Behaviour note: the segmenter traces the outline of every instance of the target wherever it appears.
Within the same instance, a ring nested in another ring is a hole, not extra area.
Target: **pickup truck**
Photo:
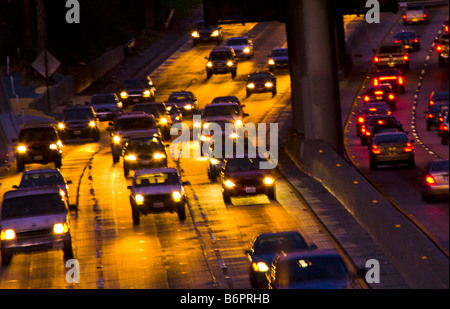
[[[409,55],[402,44],[394,43],[392,44],[384,44],[380,45],[376,53],[373,61],[377,69],[388,68],[396,68],[400,69],[404,73],[409,72]]]

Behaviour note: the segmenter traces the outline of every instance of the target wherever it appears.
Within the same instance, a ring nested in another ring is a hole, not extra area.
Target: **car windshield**
[[[247,39],[245,38],[231,38],[227,40],[226,46],[241,45],[248,45],[249,43]]]
[[[312,257],[308,258],[291,259],[283,263],[278,263],[277,267],[276,280],[277,284],[282,285],[293,284],[313,281],[316,280],[346,280],[348,277],[347,270],[341,259],[337,257]]]
[[[399,53],[403,53],[403,47],[400,45],[387,45],[389,46],[384,46],[380,47],[379,52],[379,53],[383,54],[388,53],[388,54]]]
[[[295,251],[300,250],[307,249],[307,244],[297,235],[276,235],[269,238],[264,238],[260,239],[254,249],[254,254],[257,255],[272,254],[283,251]]]
[[[113,94],[107,94],[103,95],[96,95],[92,96],[91,101],[91,105],[106,104],[117,103],[117,100],[115,95]]]
[[[55,172],[41,172],[37,173],[24,173],[24,174],[19,185],[19,187],[31,187],[36,186],[57,185],[64,184],[64,180],[60,174]]]
[[[4,199],[2,207],[2,219],[9,219],[21,217],[26,217],[44,215],[65,213],[66,211],[65,205],[63,197],[59,194],[51,193],[53,194],[48,194],[30,195],[11,198]]]
[[[248,76],[249,81],[260,81],[271,80],[272,78],[272,76],[268,73],[258,73],[256,74],[252,74]]]
[[[139,89],[146,88],[150,85],[149,84],[148,80],[144,79],[129,79],[131,80],[126,80],[123,84],[123,88],[128,89]]]
[[[63,121],[74,120],[89,120],[93,118],[90,110],[86,109],[81,109],[77,110],[73,109],[74,110],[64,111],[62,115],[62,119]]]
[[[152,118],[146,117],[139,118],[137,117],[133,117],[131,118],[125,118],[117,120],[117,122],[115,128],[116,131],[141,130],[154,129],[158,128],[157,127],[156,123]]]
[[[445,102],[441,102],[437,101],[439,102],[435,102],[435,104],[431,105],[429,109],[429,112],[432,113],[437,113],[443,111],[448,110],[449,106],[449,103],[444,101]]]
[[[168,101],[173,102],[180,102],[191,101],[195,100],[194,96],[191,94],[188,93],[184,94],[174,94],[170,95]]]
[[[225,171],[229,172],[233,172],[250,171],[258,170],[260,169],[260,165],[261,159],[257,158],[233,158],[235,159],[231,159],[227,160],[226,167]]]
[[[215,97],[212,102],[213,103],[238,103],[239,101],[239,99],[237,97],[233,96],[223,96],[221,97]]]
[[[181,182],[179,177],[177,173],[153,173],[151,174],[143,174],[136,176],[136,177],[134,181],[134,186],[137,187],[160,186],[163,185],[181,185]]]
[[[228,60],[230,57],[230,52],[212,52],[209,59],[212,60]]]
[[[431,163],[430,168],[429,167],[430,172],[434,172],[445,171],[449,172],[449,160],[442,160],[438,161]]]
[[[151,114],[155,116],[156,117],[160,117],[166,115],[166,109],[164,105],[162,104],[136,104],[135,106],[134,104],[132,111],[142,111],[148,114]]]
[[[395,118],[388,117],[390,118],[374,118],[370,119],[369,124],[369,126],[386,126],[390,125],[394,126],[397,125]]]
[[[374,138],[374,143],[378,145],[383,144],[387,144],[404,143],[408,142],[408,137],[404,134],[376,134]]]
[[[287,57],[288,55],[288,50],[286,49],[276,49],[278,50],[273,50],[272,53],[272,57]]]
[[[397,40],[398,39],[413,39],[417,37],[416,33],[412,32],[401,32],[396,35]]]
[[[157,138],[155,137],[156,138],[147,139],[149,138],[141,139],[134,139],[128,142],[127,148],[127,152],[131,152],[135,151],[144,152],[142,151],[149,152],[153,152],[153,151],[158,150],[163,150],[163,146]],[[154,150],[152,151],[148,151],[150,150]]]
[[[208,106],[205,108],[203,116],[205,117],[224,116],[235,116],[239,115],[239,107],[233,104],[229,104],[231,105],[214,105]]]
[[[57,135],[54,129],[52,128],[37,128],[33,129],[21,130],[19,140],[26,143],[29,142],[40,141],[45,140],[52,141],[56,141],[57,139]]]

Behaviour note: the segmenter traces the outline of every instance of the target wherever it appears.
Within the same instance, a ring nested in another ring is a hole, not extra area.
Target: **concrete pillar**
[[[343,155],[343,141],[337,63],[334,24],[334,20],[328,5],[328,0],[289,0],[289,14],[286,28],[289,50],[290,68],[292,88],[293,128],[299,136],[308,140],[321,140],[330,145],[338,154]]]

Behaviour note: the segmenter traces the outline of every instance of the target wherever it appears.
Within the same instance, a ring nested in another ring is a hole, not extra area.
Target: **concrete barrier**
[[[390,203],[384,196],[365,179],[356,168],[342,158],[326,143],[319,141],[307,141],[290,132],[287,137],[285,151],[289,156],[304,173],[321,182],[323,186],[339,200],[346,209],[367,232],[395,267],[410,287],[416,289],[449,289],[449,260],[424,233]]]

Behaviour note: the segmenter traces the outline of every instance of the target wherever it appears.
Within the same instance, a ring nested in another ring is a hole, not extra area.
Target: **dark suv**
[[[71,138],[93,138],[94,141],[99,141],[100,135],[99,121],[94,110],[92,106],[86,105],[79,105],[81,106],[66,107],[63,111],[58,123],[58,128],[59,134],[62,140],[65,140]]]
[[[125,106],[133,104],[140,102],[150,102],[155,100],[155,96],[156,88],[153,82],[149,76],[144,76],[140,77],[133,77],[126,79],[123,83],[121,87],[120,93],[120,97]]]
[[[210,53],[209,57],[205,57],[208,61],[206,65],[207,78],[209,79],[214,74],[224,74],[231,73],[232,78],[235,78],[237,74],[237,68],[238,60],[233,48],[229,47],[215,47]]]
[[[14,138],[13,140],[16,144],[15,153],[17,164],[17,170],[20,172],[24,170],[25,164],[37,163],[42,164],[46,164],[52,162],[54,162],[56,168],[60,168],[62,165],[62,150],[63,146],[58,133],[54,126],[51,124],[28,124],[21,129],[18,138]]]

